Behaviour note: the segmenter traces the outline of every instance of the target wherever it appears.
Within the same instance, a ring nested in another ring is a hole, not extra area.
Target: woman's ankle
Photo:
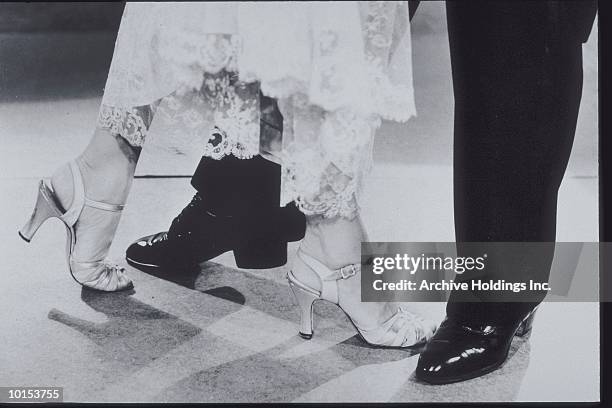
[[[130,190],[133,179],[134,167],[122,160],[115,160],[106,162],[102,162],[98,160],[92,161],[85,155],[81,155],[76,160],[83,179],[86,195],[90,200],[105,202],[111,204],[123,204],[126,200]]]
[[[335,270],[351,264],[360,263],[361,242],[366,239],[364,229],[358,216],[350,220],[342,218],[327,219],[308,217],[305,236],[300,245],[300,251],[314,258],[325,265],[329,270]],[[317,290],[321,290],[321,278],[313,270],[298,259],[292,270],[295,277],[305,285]]]
[[[133,177],[133,170],[120,165],[114,167],[112,163],[100,165],[99,163],[92,166],[82,155],[74,159],[80,172],[85,190],[86,197],[92,200],[104,202],[111,204],[122,204],[125,202],[130,189]],[[56,169],[51,177],[51,184],[57,198],[64,209],[66,210],[71,206],[74,195],[74,182],[72,170],[68,164],[64,164]]]
[[[96,128],[92,138],[89,144],[76,160],[82,175],[85,187],[85,193],[89,199],[114,204],[122,204],[126,201],[132,182],[140,151],[139,147],[132,146],[123,138],[117,135],[113,135],[108,129]]]
[[[360,262],[360,247],[365,235],[360,219],[357,217],[351,220],[345,218],[323,219],[315,219],[308,217],[307,226],[305,236],[300,246],[301,250],[323,263],[329,268],[333,270],[338,269],[347,265]]]
[[[64,164],[56,169],[51,176],[51,184],[56,198],[65,211],[71,206],[74,195],[73,179],[71,170],[68,164]]]

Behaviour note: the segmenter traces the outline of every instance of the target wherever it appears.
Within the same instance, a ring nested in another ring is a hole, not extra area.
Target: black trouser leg
[[[468,2],[446,2],[455,102],[454,149],[454,197],[456,238],[460,256],[463,242],[554,242],[558,190],[568,162],[575,131],[582,88],[582,41],[564,28],[555,12],[556,2],[503,2],[472,1]],[[554,249],[552,244],[533,252],[527,251],[509,256],[500,249],[488,257],[486,273],[487,279],[521,280],[526,276],[543,281],[548,280]],[[446,314],[462,319],[494,321],[514,320],[538,303],[527,303],[472,303],[460,302],[461,295],[452,292]],[[471,246],[470,252],[487,252],[490,248],[483,244],[480,251]]]

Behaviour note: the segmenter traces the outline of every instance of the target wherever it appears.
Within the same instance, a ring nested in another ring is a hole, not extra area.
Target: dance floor
[[[7,386],[40,385],[63,386],[66,401],[220,401],[224,402],[337,401],[531,401],[598,400],[599,344],[598,303],[545,303],[540,309],[530,339],[515,339],[508,362],[500,370],[479,379],[447,386],[431,386],[415,381],[413,373],[418,357],[410,352],[370,348],[360,341],[345,316],[332,305],[316,304],[316,335],[309,342],[297,336],[297,310],[284,277],[286,267],[263,271],[237,270],[230,253],[203,264],[197,273],[180,276],[152,276],[128,267],[136,285],[132,293],[103,294],[81,289],[67,274],[63,253],[63,228],[57,220],[45,225],[29,246],[15,234],[20,222],[28,216],[37,180],[30,178],[0,179],[3,196],[1,212],[3,269],[0,302],[3,317],[0,321],[0,384]],[[372,190],[393,182],[391,177],[376,178],[368,195],[374,206],[365,206],[372,239],[382,239],[392,222],[395,239],[451,239],[442,235],[441,226],[452,222],[448,194],[450,171],[406,167],[401,175],[393,168],[395,176],[418,186],[420,198],[416,203],[407,192],[399,193],[396,201],[373,200]],[[122,264],[122,252],[131,239],[161,229],[191,193],[187,179],[138,179],[135,183],[111,256]],[[588,199],[593,202],[594,180],[566,179],[560,217],[567,223],[574,207],[582,207]],[[414,308],[439,321],[443,316],[443,303],[418,303]],[[433,182],[417,184],[425,170]],[[289,265],[296,247],[292,244]],[[423,206],[430,201],[439,205]]]
[[[188,275],[152,276],[125,265],[123,250],[137,237],[164,229],[194,194],[186,177],[196,166],[199,152],[187,141],[164,139],[163,129],[155,131],[145,149],[110,256],[127,268],[136,285],[133,292],[104,294],[81,289],[68,275],[64,261],[64,228],[56,219],[44,226],[29,246],[18,238],[17,232],[32,210],[37,181],[83,148],[94,125],[100,98],[98,90],[83,94],[77,89],[61,97],[19,98],[4,94],[0,103],[0,191],[0,228],[2,269],[0,289],[0,386],[62,386],[66,401],[83,402],[349,402],[526,401],[597,401],[599,397],[599,308],[597,303],[544,303],[539,311],[530,337],[513,341],[510,357],[500,370],[469,382],[433,387],[413,378],[418,355],[408,351],[375,349],[363,344],[342,312],[329,304],[316,304],[316,335],[308,342],[297,335],[298,312],[284,277],[288,267],[259,271],[237,269],[230,253],[202,264],[200,270]],[[452,99],[446,35],[431,21],[433,29],[419,31],[414,51],[418,117],[405,125],[384,124],[375,146],[376,167],[364,193],[363,215],[371,241],[454,241],[452,195]],[[585,45],[585,88],[574,152],[560,192],[557,237],[559,241],[598,241],[596,136],[596,42]],[[19,40],[43,50],[68,43],[77,48],[79,41],[67,34],[48,38],[24,36]],[[443,318],[444,304],[419,302],[413,308],[438,321]],[[0,54],[15,42],[0,33]],[[99,81],[100,75],[93,74],[82,81]],[[51,93],[57,93],[52,81],[45,83]],[[289,266],[297,245],[290,245]],[[26,91],[36,93],[36,84],[28,84]],[[424,12],[422,25],[427,29],[428,13]],[[145,175],[165,175],[169,178],[146,178]],[[68,75],[59,85],[70,83]],[[443,7],[432,3],[424,8]]]

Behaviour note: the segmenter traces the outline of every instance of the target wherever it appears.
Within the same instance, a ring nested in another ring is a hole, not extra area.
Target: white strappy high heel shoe
[[[66,257],[71,275],[80,285],[93,289],[107,292],[118,291],[133,288],[132,282],[125,273],[125,269],[115,264],[107,263],[104,259],[108,253],[112,239],[124,205],[110,204],[91,200],[86,197],[81,172],[76,162],[70,162],[69,166],[72,174],[74,193],[72,203],[68,209],[64,211],[50,183],[42,179],[39,184],[37,200],[32,215],[19,234],[26,242],[30,242],[41,225],[47,220],[54,217],[60,219],[66,227],[67,232],[66,251]],[[87,229],[95,229],[89,234],[80,234],[80,248],[76,251],[78,223],[86,216],[88,222]],[[94,259],[77,259],[76,252],[83,252]],[[87,214],[82,213],[87,209]]]
[[[345,313],[355,328],[366,343],[381,347],[404,348],[418,345],[426,342],[433,334],[437,325],[414,314],[399,306],[397,312],[386,321],[375,327],[366,327],[353,319],[342,307],[342,301],[339,297],[338,281],[356,276],[360,271],[360,264],[351,264],[337,270],[332,270],[314,258],[298,250],[295,262],[300,262],[304,266],[316,273],[320,280],[322,289],[318,291],[299,281],[290,270],[287,275],[290,287],[300,307],[301,319],[299,335],[306,339],[311,339],[313,335],[313,305],[315,301],[325,300],[335,304]]]

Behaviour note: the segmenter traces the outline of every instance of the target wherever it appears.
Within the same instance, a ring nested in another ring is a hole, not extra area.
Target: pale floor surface
[[[31,210],[37,179],[33,177],[4,177],[0,181],[4,194],[1,207],[3,268],[0,304],[4,316],[0,321],[0,385],[63,385],[67,401],[413,401],[598,401],[599,379],[599,340],[598,303],[548,303],[541,306],[530,340],[515,339],[511,357],[502,369],[482,378],[459,384],[433,387],[416,382],[413,375],[418,356],[405,352],[366,348],[338,308],[318,304],[316,334],[310,342],[297,337],[297,311],[284,278],[287,267],[264,271],[237,270],[230,253],[202,265],[201,274],[175,284],[127,267],[137,286],[133,294],[99,294],[83,290],[68,276],[63,256],[63,228],[56,220],[44,226],[29,246],[18,238],[16,232]],[[403,241],[453,240],[450,167],[379,165],[365,193],[364,216],[372,240]],[[170,220],[193,194],[187,179],[168,179],[137,179],[112,249],[112,258],[125,265],[122,257],[125,247],[136,237],[166,228]],[[596,240],[596,179],[567,177],[561,193],[559,215],[559,240],[584,241]],[[438,321],[443,317],[443,303],[417,303],[414,309]],[[296,249],[292,244],[289,263]]]

